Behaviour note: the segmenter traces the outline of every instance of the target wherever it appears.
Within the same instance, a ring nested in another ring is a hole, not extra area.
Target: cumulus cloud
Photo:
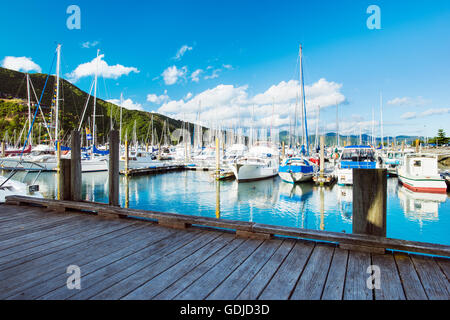
[[[299,87],[297,81],[282,82],[271,87],[264,92],[250,97],[248,93],[248,86],[237,86],[221,84],[211,89],[206,90],[194,96],[190,94],[179,100],[170,100],[161,105],[158,112],[169,116],[188,121],[195,121],[201,105],[201,120],[206,121],[220,121],[222,126],[230,127],[240,121],[242,126],[248,126],[264,127],[272,125],[279,128],[288,126],[295,112],[295,103]],[[323,108],[347,101],[345,97],[340,91],[342,85],[321,78],[318,82],[305,87],[307,105],[307,114],[310,118],[316,114],[318,104]]]
[[[172,85],[176,83],[180,77],[184,77],[187,72],[187,67],[183,67],[179,69],[175,66],[171,66],[166,69],[162,74],[164,81],[166,85]]]
[[[431,100],[425,99],[421,96],[419,96],[415,98],[407,97],[397,97],[393,99],[388,101],[387,104],[395,106],[423,106],[431,103]]]
[[[144,109],[141,104],[133,102],[131,99],[127,99],[122,101],[122,105],[120,99],[111,99],[106,101],[122,107],[129,110],[133,110],[144,111]]]
[[[132,72],[139,73],[138,69],[134,67],[126,67],[122,65],[118,64],[110,66],[107,62],[103,60],[104,56],[103,54],[95,58],[91,61],[80,65],[72,72],[66,75],[70,82],[77,82],[81,78],[94,75],[97,69],[97,61],[98,63],[98,75],[105,78],[116,79],[124,75],[128,75]]]
[[[35,71],[39,73],[43,71],[42,70],[40,66],[33,62],[31,58],[25,57],[20,57],[6,56],[2,61],[2,67],[13,70],[26,72]]]
[[[187,45],[183,45],[177,52],[174,58],[176,60],[180,60],[182,57],[187,51],[191,51],[193,48]]]
[[[149,94],[147,96],[147,101],[150,102],[158,104],[160,104],[164,102],[169,100],[170,99],[168,95],[167,94],[167,90],[165,90],[163,95]]]
[[[198,69],[192,73],[191,76],[191,80],[194,82],[199,82],[199,76],[203,71],[202,69]]]

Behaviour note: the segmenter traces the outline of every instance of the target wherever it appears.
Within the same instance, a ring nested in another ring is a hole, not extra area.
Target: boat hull
[[[263,166],[264,165],[244,164],[242,165],[233,165],[232,170],[234,174],[237,181],[251,181],[264,179],[273,177],[278,174],[278,168]]]
[[[447,187],[446,182],[442,179],[432,179],[424,177],[421,178],[417,177],[410,177],[398,174],[400,175],[398,177],[401,184],[406,188],[410,190],[415,192],[432,193],[447,193]]]
[[[303,182],[312,180],[312,178],[314,174],[313,172],[309,173],[297,172],[280,172],[278,173],[281,179],[286,182],[291,183]]]

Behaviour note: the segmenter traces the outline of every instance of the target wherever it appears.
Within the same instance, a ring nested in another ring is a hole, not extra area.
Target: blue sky
[[[236,125],[239,118],[242,125],[249,125],[253,116],[256,125],[286,127],[292,120],[299,75],[297,61],[299,44],[303,45],[303,61],[309,127],[315,130],[317,105],[321,105],[319,126],[321,131],[335,131],[335,102],[340,104],[340,126],[344,134],[370,133],[374,108],[376,132],[379,136],[380,96],[382,92],[384,135],[407,134],[434,135],[439,127],[450,133],[450,1],[251,1],[186,1],[19,1],[3,3],[0,18],[2,37],[0,44],[0,64],[25,71],[27,63],[13,59],[26,56],[45,72],[49,69],[56,43],[62,43],[62,75],[84,90],[89,91],[97,49],[104,54],[98,94],[103,99],[116,101],[123,91],[126,107],[159,112],[175,117],[195,121],[201,101],[201,120],[206,124]],[[65,23],[70,16],[65,10],[74,3],[81,9],[81,30],[69,30]],[[366,11],[370,5],[378,5],[381,11],[381,30],[369,30],[365,24],[370,15]]]

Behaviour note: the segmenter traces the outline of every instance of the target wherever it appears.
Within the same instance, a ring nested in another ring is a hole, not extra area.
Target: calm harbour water
[[[311,183],[293,185],[285,183],[278,177],[255,182],[238,183],[234,181],[215,182],[208,172],[184,171],[155,175],[129,178],[129,207],[140,209],[246,221],[250,221],[267,224],[352,233],[352,187],[343,187],[336,185],[330,188],[320,188]],[[399,185],[397,178],[388,178],[387,224],[387,237],[444,244],[450,245],[450,195],[413,193]],[[108,172],[83,173],[83,199],[90,201],[108,202]],[[52,173],[42,173],[37,180],[42,194],[48,198],[56,198],[56,175]],[[120,177],[120,196],[121,206],[125,205],[126,177]],[[36,174],[28,174],[25,178],[24,182],[32,182]],[[24,173],[18,173],[14,179],[20,180],[24,177]],[[216,211],[219,205],[221,211]]]

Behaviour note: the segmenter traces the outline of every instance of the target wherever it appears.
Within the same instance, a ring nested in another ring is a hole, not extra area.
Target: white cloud
[[[219,77],[219,72],[221,72],[221,69],[216,69],[212,71],[214,72],[210,75],[205,76],[204,79],[214,79]]]
[[[177,52],[174,58],[176,60],[182,59],[180,58],[188,51],[192,50],[193,48],[187,45],[183,45]]]
[[[403,98],[397,97],[388,101],[387,104],[397,106],[423,106],[431,103],[431,100],[425,99],[421,96],[419,96],[415,98],[407,97],[401,97]]]
[[[407,119],[405,120],[413,119],[417,117],[417,113],[415,112],[407,112],[402,115],[401,116],[402,119]]]
[[[35,71],[39,73],[43,71],[42,70],[40,66],[33,62],[31,58],[25,57],[20,57],[6,56],[2,61],[2,67],[13,70],[26,72]]]
[[[187,67],[183,67],[179,69],[175,66],[171,66],[166,69],[162,74],[164,81],[166,85],[172,85],[176,83],[180,77],[184,77],[187,72]]]
[[[158,112],[169,116],[188,121],[196,121],[200,102],[201,104],[201,119],[209,126],[209,122],[220,121],[221,126],[230,127],[240,119],[241,125],[248,127],[253,124],[258,127],[273,125],[280,128],[288,126],[291,118],[295,111],[295,100],[299,89],[297,81],[281,82],[264,92],[249,98],[248,86],[219,85],[211,89],[206,90],[194,96],[188,94],[184,99],[167,101],[159,108]],[[305,87],[307,106],[307,113],[310,118],[316,114],[318,102],[322,108],[346,101],[345,97],[340,91],[342,85],[322,79],[311,85]],[[252,113],[255,117],[252,123]]]
[[[199,82],[199,77],[200,73],[204,72],[203,71],[202,69],[198,69],[192,73],[191,76],[191,80],[194,82]]]
[[[224,64],[223,67],[226,69],[232,70],[233,69],[232,65],[228,64]]]
[[[133,102],[131,99],[127,99],[122,101],[122,107],[129,110],[133,110],[144,111],[144,109],[141,104]],[[121,105],[121,101],[118,99],[111,99],[106,101],[109,102],[119,106]]]
[[[147,96],[147,101],[150,102],[158,104],[160,104],[169,100],[170,99],[168,95],[167,94],[167,90],[165,90],[163,95],[149,94]]]
[[[82,48],[91,48],[97,46],[99,43],[99,41],[95,41],[91,42],[89,41],[87,41],[81,44]]]
[[[192,98],[193,94],[190,92],[188,92],[184,98],[184,100],[190,100],[188,99]]]
[[[439,108],[441,109],[431,108],[433,109],[429,109],[421,113],[423,114],[420,115],[424,116],[437,115],[450,113],[450,108]]]
[[[139,73],[138,69],[134,67],[126,67],[122,65],[118,64],[112,66],[108,65],[106,61],[103,60],[104,56],[103,54],[91,61],[80,65],[72,72],[66,75],[71,82],[75,82],[84,77],[95,75],[97,67],[97,60],[98,62],[98,75],[106,78],[117,79],[122,76],[130,74],[132,72]]]

